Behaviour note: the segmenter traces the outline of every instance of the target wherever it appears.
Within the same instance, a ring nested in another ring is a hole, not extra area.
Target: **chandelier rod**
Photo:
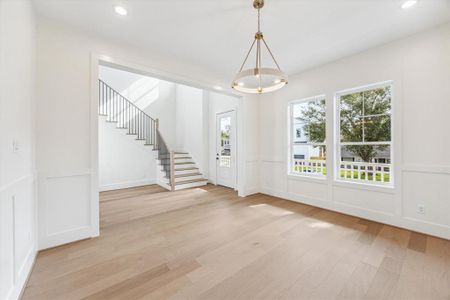
[[[258,85],[259,85],[258,89],[261,93],[262,90],[261,83],[262,78],[261,80],[261,50],[260,43],[261,45],[260,39],[258,39],[257,44],[257,64],[256,68],[257,68],[258,81]]]
[[[268,51],[275,63],[279,71],[280,70],[281,72],[281,69],[276,60],[269,47],[265,41],[263,37],[262,39]]]
[[[247,60],[253,48],[256,41],[256,37],[253,41],[253,43],[252,43],[250,48],[243,62],[239,71],[240,72],[242,71],[243,67],[244,67]]]

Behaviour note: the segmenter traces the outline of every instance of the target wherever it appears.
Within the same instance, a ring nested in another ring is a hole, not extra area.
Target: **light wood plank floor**
[[[128,189],[101,194],[101,236],[44,251],[39,254],[23,299],[261,299],[450,299],[450,242],[445,240],[260,194],[241,199],[230,189],[208,185],[204,187],[169,193],[155,186]]]

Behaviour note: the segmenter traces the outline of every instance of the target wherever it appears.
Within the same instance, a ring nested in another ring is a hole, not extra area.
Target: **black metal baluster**
[[[110,102],[109,93],[109,89],[107,86],[106,90],[106,94],[107,106],[107,111],[108,109],[107,114],[107,120],[110,120],[111,113]]]

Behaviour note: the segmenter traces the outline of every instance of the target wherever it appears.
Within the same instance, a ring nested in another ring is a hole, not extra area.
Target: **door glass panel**
[[[231,117],[225,117],[220,119],[220,158],[219,163],[220,167],[226,167],[230,168],[231,166],[231,147],[230,143],[231,121]]]

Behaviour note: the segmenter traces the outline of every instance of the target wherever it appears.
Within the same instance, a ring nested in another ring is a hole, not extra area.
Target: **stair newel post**
[[[170,153],[170,177],[171,191],[174,191],[175,189],[175,170],[174,163],[175,153],[176,152],[172,151]]]

